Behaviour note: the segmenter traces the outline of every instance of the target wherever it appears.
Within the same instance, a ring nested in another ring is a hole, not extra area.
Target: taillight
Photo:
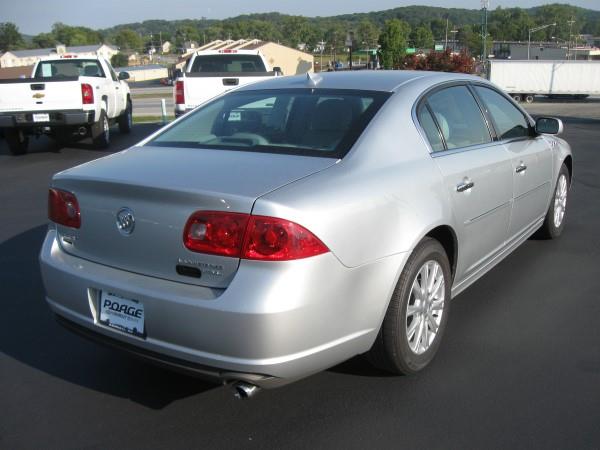
[[[91,85],[86,83],[82,83],[81,85],[82,103],[85,104],[93,104],[94,102],[94,96],[93,89]]]
[[[306,258],[330,251],[317,237],[305,228],[293,222],[284,219],[262,216],[252,216],[247,214],[209,211],[198,211],[189,218],[186,224],[183,237],[185,247],[192,251],[197,252],[257,260],[274,261],[282,261]]]
[[[243,248],[242,258],[259,260],[282,261],[306,258],[328,252],[329,250],[317,237],[305,228],[293,222],[278,218],[259,216],[251,216]]]
[[[240,257],[245,232],[249,218],[247,214],[236,213],[214,212],[199,211],[195,213],[188,219],[184,233],[184,245],[190,250],[197,252],[236,257]]]
[[[185,104],[184,83],[183,81],[177,81],[175,87],[175,103],[178,104]]]
[[[81,224],[80,210],[77,199],[73,193],[57,189],[49,189],[48,202],[48,216],[50,220],[58,224],[73,228],[80,228]]]

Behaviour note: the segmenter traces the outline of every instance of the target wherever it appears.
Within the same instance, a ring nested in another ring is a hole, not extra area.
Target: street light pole
[[[530,53],[531,35],[532,33],[546,28],[552,26],[556,26],[556,23],[551,23],[553,24],[549,24],[529,29],[528,38],[527,57],[528,60],[530,60]]]

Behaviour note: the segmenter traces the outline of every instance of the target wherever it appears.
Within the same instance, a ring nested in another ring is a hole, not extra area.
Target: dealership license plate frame
[[[144,305],[139,301],[134,299],[122,297],[122,296],[105,291],[101,291],[99,298],[99,307],[98,322],[103,325],[140,338],[146,338],[145,325],[145,314]],[[117,304],[116,310],[108,307],[107,301],[110,301],[110,306]]]
[[[48,113],[34,113],[32,116],[33,122],[38,123],[49,122],[50,120],[50,114]]]

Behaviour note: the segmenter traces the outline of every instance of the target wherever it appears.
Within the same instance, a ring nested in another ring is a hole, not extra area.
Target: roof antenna
[[[322,76],[309,72],[306,73],[307,77],[306,81],[308,85],[312,87],[316,87],[318,83],[322,82]]]

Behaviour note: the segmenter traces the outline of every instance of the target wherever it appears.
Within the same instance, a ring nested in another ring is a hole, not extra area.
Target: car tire
[[[101,110],[100,116],[98,121],[92,125],[92,139],[94,147],[99,149],[103,149],[107,148],[110,144],[110,124],[108,118],[105,111]]]
[[[131,132],[132,126],[132,103],[128,99],[126,108],[123,114],[119,117],[118,122],[119,129],[120,133],[124,133],[126,134]]]
[[[451,280],[451,270],[447,255],[439,242],[435,239],[425,238],[417,246],[406,263],[393,294],[376,340],[367,357],[375,367],[397,374],[413,374],[423,369],[431,362],[439,347],[446,325],[449,311]],[[429,285],[427,281],[431,271],[435,271]],[[421,290],[421,283],[426,284],[425,291]],[[427,292],[425,299],[419,296]]]
[[[565,220],[568,196],[570,184],[570,176],[569,171],[565,164],[562,164],[552,198],[542,226],[536,233],[536,237],[547,239],[555,239],[561,235],[565,226]]]
[[[8,146],[9,150],[12,155],[22,155],[26,153],[28,148],[29,140],[28,136],[21,129],[10,128],[12,129],[6,129],[4,133]]]

